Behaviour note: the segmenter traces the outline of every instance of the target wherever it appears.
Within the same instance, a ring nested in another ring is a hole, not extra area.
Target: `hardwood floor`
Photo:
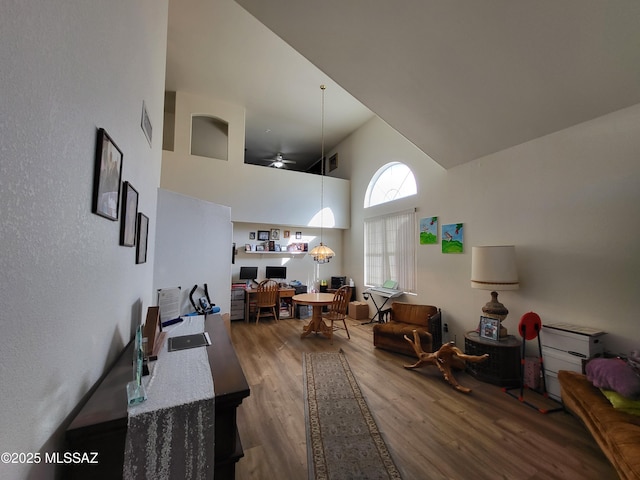
[[[236,479],[307,479],[307,456],[303,397],[302,352],[343,350],[404,480],[445,479],[617,479],[617,475],[588,432],[574,417],[564,412],[542,414],[506,394],[498,387],[481,382],[464,372],[458,372],[456,377],[462,385],[472,388],[473,392],[468,395],[455,391],[442,379],[437,368],[429,366],[413,371],[402,368],[411,358],[373,348],[372,325],[361,325],[359,321],[347,319],[351,341],[343,330],[335,332],[333,345],[323,336],[299,337],[306,320],[284,319],[277,322],[271,320],[257,324],[238,321],[231,323],[232,339],[252,392],[238,410],[238,424],[245,455],[237,465]]]

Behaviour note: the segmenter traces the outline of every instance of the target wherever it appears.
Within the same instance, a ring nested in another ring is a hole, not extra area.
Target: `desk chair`
[[[340,327],[334,327],[334,322],[341,320],[347,333],[348,339],[350,339],[350,334],[349,334],[345,319],[347,315],[347,309],[351,294],[351,288],[348,286],[342,286],[334,293],[334,297],[332,302],[329,306],[328,312],[322,315],[323,319],[330,321],[330,343],[333,344],[333,331],[337,328],[342,328]]]
[[[258,286],[256,294],[256,324],[257,324],[264,309],[266,309],[266,316],[273,316],[277,321],[278,319],[277,308],[279,307],[278,302],[279,286],[277,282],[268,279],[262,281]]]

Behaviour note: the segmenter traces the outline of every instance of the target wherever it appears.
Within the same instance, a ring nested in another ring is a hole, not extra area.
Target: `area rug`
[[[360,479],[372,480],[377,479],[401,479],[400,473],[393,461],[343,352],[303,353],[303,371],[305,394],[305,407],[309,479],[316,480]]]

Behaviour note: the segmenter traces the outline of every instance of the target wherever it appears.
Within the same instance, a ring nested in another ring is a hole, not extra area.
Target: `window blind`
[[[406,292],[416,292],[416,254],[415,250],[416,242],[416,217],[415,210],[406,211],[388,214],[382,216],[365,219],[364,224],[364,276],[365,284],[379,286],[387,280],[397,280],[398,288]]]

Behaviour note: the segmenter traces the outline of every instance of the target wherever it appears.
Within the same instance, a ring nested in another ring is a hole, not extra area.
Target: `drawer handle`
[[[567,353],[571,354],[571,355],[583,358],[587,358],[587,356],[581,353],[572,351],[568,351]]]

